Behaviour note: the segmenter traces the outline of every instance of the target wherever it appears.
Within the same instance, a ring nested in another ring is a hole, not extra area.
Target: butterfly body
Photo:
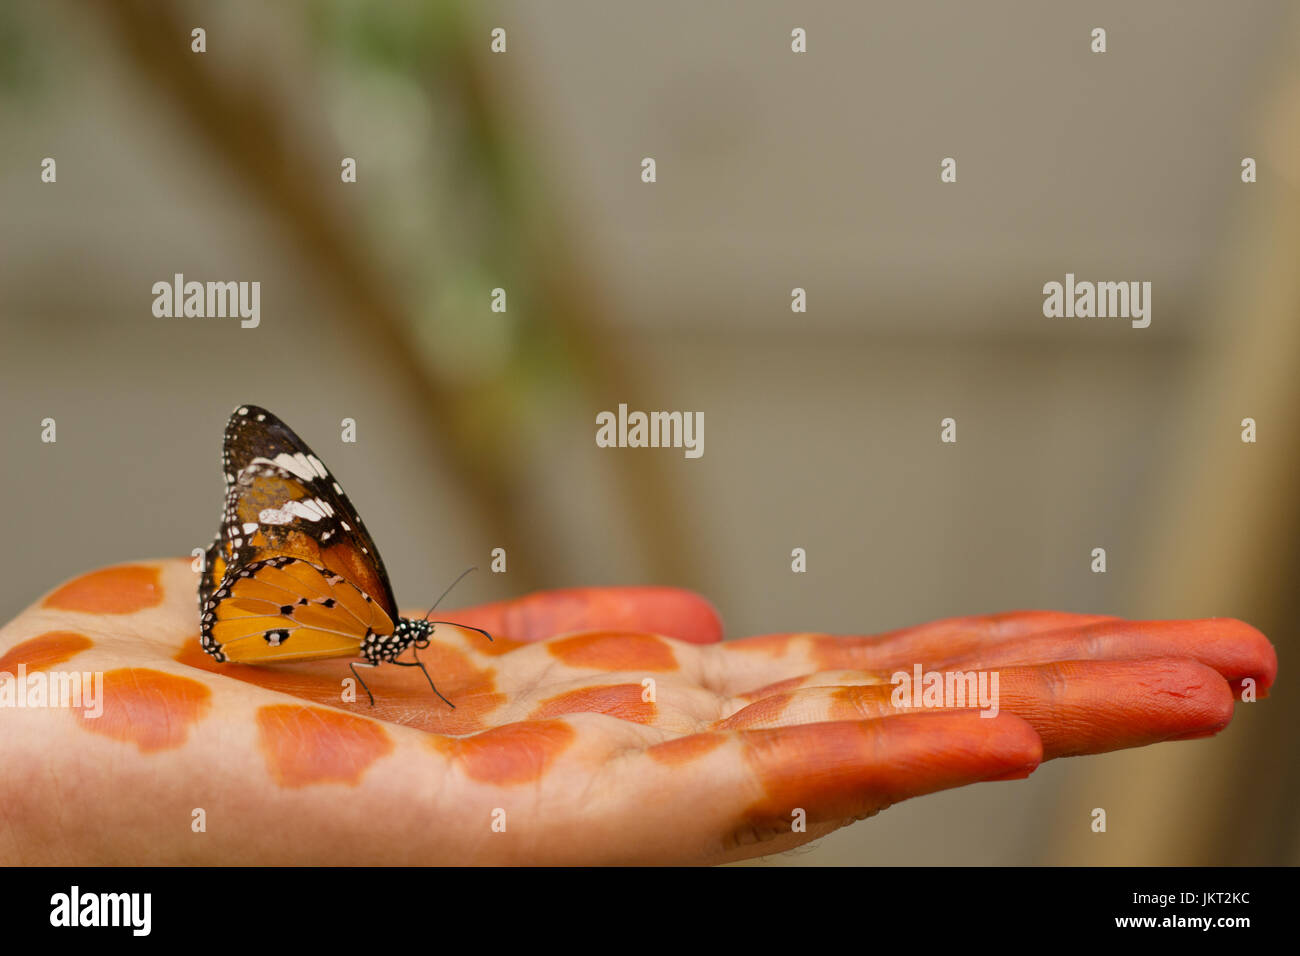
[[[221,527],[206,555],[199,589],[201,647],[220,662],[266,664],[349,656],[362,659],[352,670],[387,663],[424,668],[419,659],[399,661],[406,650],[427,647],[437,622],[400,617],[384,565],[356,510],[319,458],[279,419],[257,406],[240,406],[227,424],[222,460],[226,491]]]

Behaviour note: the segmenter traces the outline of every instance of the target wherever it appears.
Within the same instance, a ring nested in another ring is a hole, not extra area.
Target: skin
[[[522,864],[713,864],[789,850],[905,799],[953,787],[1025,778],[1042,760],[1213,735],[1227,726],[1247,678],[1263,698],[1276,675],[1276,654],[1263,634],[1237,620],[1137,622],[1102,616],[1033,611],[950,619],[874,636],[772,635],[722,642],[718,616],[702,597],[666,588],[574,589],[436,615],[490,630],[497,641],[441,624],[421,658],[455,710],[436,700],[418,669],[386,666],[365,673],[378,704],[341,700],[348,659],[264,667],[215,663],[198,649],[195,574],[189,561],[165,560],[96,571],[59,588],[0,630],[0,670],[104,672],[104,714],[95,718],[67,708],[0,708],[0,864]],[[919,663],[926,670],[997,670],[1001,711],[991,719],[971,709],[898,708],[891,701],[890,675]],[[195,808],[204,810],[204,833],[192,829]],[[807,830],[791,831],[800,810]]]

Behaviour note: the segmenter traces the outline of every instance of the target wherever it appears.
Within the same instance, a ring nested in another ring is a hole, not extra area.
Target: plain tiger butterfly
[[[449,624],[492,637],[483,629],[446,622],[401,618],[382,559],[354,507],[319,458],[286,424],[264,409],[247,404],[233,411],[226,427],[222,460],[226,491],[222,521],[215,540],[206,553],[199,586],[200,638],[203,649],[219,661],[260,665],[348,656],[362,659],[348,665],[374,705],[374,697],[355,668],[390,664],[420,667],[434,692],[452,707],[436,686],[415,651],[427,647],[436,624]],[[413,660],[397,660],[410,647]]]

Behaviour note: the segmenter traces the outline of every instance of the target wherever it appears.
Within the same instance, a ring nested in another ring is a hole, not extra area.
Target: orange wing
[[[203,608],[200,636],[204,649],[220,661],[270,663],[360,655],[359,648],[369,634],[386,635],[393,633],[395,622],[374,599],[331,570],[293,557],[281,556],[258,561],[230,571]]]

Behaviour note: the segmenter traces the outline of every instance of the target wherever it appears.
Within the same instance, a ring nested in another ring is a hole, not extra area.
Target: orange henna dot
[[[834,670],[844,668],[862,668],[864,663],[861,657],[862,651],[862,641],[854,638],[843,638],[822,634],[808,635],[808,653],[818,670]]]
[[[520,722],[499,727],[468,737],[431,737],[434,748],[457,761],[469,777],[482,782],[500,785],[522,784],[538,780],[545,774],[554,760],[574,739],[574,731],[567,723],[554,720]]]
[[[550,642],[546,646],[551,654],[570,666],[614,671],[627,670],[669,671],[677,669],[678,665],[672,648],[661,638],[649,634],[630,632],[592,632]]]
[[[653,723],[657,715],[656,703],[643,701],[642,697],[643,689],[640,684],[620,684],[583,688],[554,696],[545,700],[529,715],[529,719],[541,719],[582,712],[597,712],[625,720],[645,724]]]
[[[718,729],[738,729],[770,725],[776,723],[784,713],[793,698],[792,693],[782,693],[768,696],[749,705],[715,724]]]
[[[851,685],[838,688],[832,693],[827,717],[828,721],[845,721],[869,719],[900,713],[892,704],[891,699],[896,685],[877,685]]]
[[[144,753],[176,748],[184,743],[192,726],[205,717],[211,706],[211,690],[204,684],[195,680],[147,668],[124,668],[105,672],[103,676],[103,713],[97,717],[88,715],[82,710],[73,713],[84,729],[121,741],[134,743]]]
[[[394,745],[380,723],[328,708],[302,705],[278,704],[259,707],[256,717],[260,744],[271,776],[281,787],[298,788],[320,783],[344,783],[356,786],[372,763],[392,752]]]
[[[645,751],[647,755],[658,762],[671,766],[678,766],[695,760],[714,750],[728,738],[724,734],[707,732],[682,737],[652,746]]]
[[[501,656],[512,652],[520,648],[528,646],[528,642],[515,640],[494,634],[491,642],[484,640],[476,648],[479,652],[489,656]]]
[[[795,633],[783,633],[757,636],[746,638],[731,642],[727,645],[729,649],[742,651],[763,653],[773,657],[782,657],[788,652],[791,640],[802,635]]]
[[[313,674],[304,673],[289,666],[261,666],[233,663],[220,663],[201,649],[197,635],[187,641],[172,658],[178,662],[206,672],[233,678],[268,689],[321,703],[340,703],[341,691],[338,681],[324,679]],[[347,673],[345,664],[341,665],[343,674]]]
[[[92,572],[70,581],[46,597],[42,605],[47,608],[102,614],[129,614],[162,604],[164,593],[158,569],[144,566],[119,566]]]
[[[487,716],[505,704],[506,697],[497,689],[495,669],[479,667],[470,654],[456,647],[435,640],[426,648],[418,652],[437,686],[456,707],[453,711],[432,693],[423,674],[416,668],[382,666],[373,673],[387,672],[387,680],[405,679],[407,691],[405,699],[409,702],[415,696],[422,702],[417,719],[403,718],[407,725],[439,733],[466,734],[481,730],[485,724]],[[383,683],[376,684],[366,677],[372,688],[383,687]]]
[[[772,695],[797,689],[808,680],[808,676],[797,676],[772,683],[755,690],[739,695],[741,698],[752,701],[757,701]]]
[[[39,670],[68,661],[77,654],[92,647],[93,641],[82,634],[66,631],[51,631],[19,643],[14,646],[0,658],[0,672],[14,672],[19,664],[24,664],[29,672]]]

